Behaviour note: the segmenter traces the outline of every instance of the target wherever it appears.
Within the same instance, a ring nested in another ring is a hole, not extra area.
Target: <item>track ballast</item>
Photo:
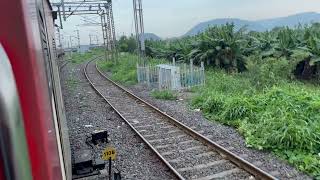
[[[188,127],[131,93],[108,78],[98,70],[94,59],[88,62],[84,70],[85,75],[91,85],[114,109],[121,117],[142,139],[158,156],[170,169],[179,179],[196,179],[200,180],[219,179],[277,179],[244,160],[195,131]]]

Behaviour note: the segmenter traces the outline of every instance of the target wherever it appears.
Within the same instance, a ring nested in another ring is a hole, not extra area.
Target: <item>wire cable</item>
[[[80,7],[81,7],[81,5],[86,1],[84,0],[75,8],[76,9],[72,11],[66,18],[66,19],[70,17],[72,15],[73,15],[74,12]]]

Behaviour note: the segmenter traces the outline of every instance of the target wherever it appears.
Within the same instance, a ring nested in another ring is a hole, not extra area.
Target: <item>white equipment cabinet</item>
[[[179,90],[181,89],[180,74],[180,67],[175,66],[171,65],[163,64],[157,65],[158,69],[158,75],[159,85],[159,89],[166,89]]]

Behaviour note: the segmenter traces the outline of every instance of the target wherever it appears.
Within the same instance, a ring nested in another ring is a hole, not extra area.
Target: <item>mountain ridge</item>
[[[144,33],[144,39],[147,40],[153,40],[157,41],[163,39],[157,35],[153,33],[147,32],[148,33]]]
[[[257,31],[263,31],[270,30],[276,27],[286,26],[291,27],[293,27],[299,24],[299,23],[304,24],[309,24],[313,22],[320,22],[320,13],[312,12],[303,12],[305,13],[300,13],[283,17],[265,19],[252,21],[238,18],[219,18],[199,23],[192,28],[186,33],[182,36],[193,36],[204,31],[210,26],[226,24],[227,23],[234,23],[237,30],[238,29],[242,27],[246,25],[248,30]]]

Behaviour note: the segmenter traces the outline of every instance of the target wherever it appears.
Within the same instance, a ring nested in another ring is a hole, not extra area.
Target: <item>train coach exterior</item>
[[[54,40],[54,23],[52,17],[52,10],[49,1],[45,0],[2,0],[0,5],[0,19],[2,24],[0,30],[0,41],[4,54],[7,56],[12,68],[22,113],[22,120],[25,133],[20,138],[24,138],[27,144],[27,149],[19,149],[19,151],[27,151],[28,159],[31,171],[30,173],[33,179],[71,179],[71,168],[70,151],[67,130],[65,123],[64,111],[61,94],[58,71],[57,70]],[[0,179],[3,174],[6,178],[10,177],[5,169],[10,167],[0,162]],[[0,122],[2,125],[6,121],[12,121],[8,119],[1,118]],[[10,136],[15,136],[17,129],[14,128]],[[2,150],[0,158],[2,160],[5,158]],[[12,156],[17,157],[17,152],[14,151]],[[0,148],[4,150],[3,143]],[[0,105],[5,106],[4,102]],[[9,145],[16,142],[10,142]],[[5,84],[0,83],[1,86]]]

